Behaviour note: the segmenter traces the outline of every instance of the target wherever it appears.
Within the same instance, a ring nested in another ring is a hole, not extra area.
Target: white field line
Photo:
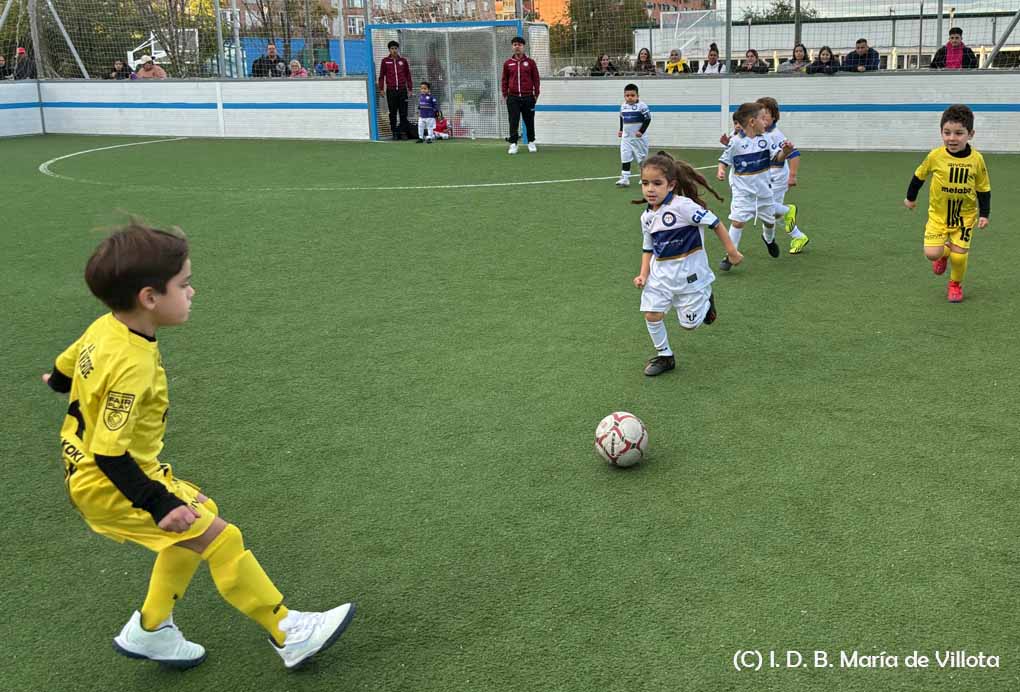
[[[186,140],[186,136],[177,138],[163,139],[128,143],[84,150],[51,159],[41,164],[38,168],[39,172],[48,176],[69,181],[98,185],[118,185],[121,183],[108,183],[78,179],[56,173],[49,169],[51,165],[63,160],[91,153],[121,148],[157,143]]]
[[[408,186],[363,186],[331,187],[300,187],[290,188],[284,187],[228,189],[218,188],[217,192],[242,192],[247,191],[270,192],[308,192],[401,191],[458,189],[545,185],[618,179],[616,175],[610,176],[566,178],[530,181],[426,185]],[[98,152],[134,146],[186,140],[186,136],[176,138],[142,141],[96,148],[75,152],[48,160],[38,167],[39,172],[47,176],[71,182],[104,186],[125,186],[125,182],[107,182],[76,178],[54,172],[49,166],[58,162],[75,157]],[[696,167],[696,170],[713,169],[716,165]],[[163,188],[168,189],[188,190],[188,188]],[[201,190],[208,191],[208,187]]]

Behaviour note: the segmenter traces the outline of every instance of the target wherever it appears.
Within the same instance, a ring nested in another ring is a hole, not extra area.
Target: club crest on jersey
[[[758,147],[761,149],[768,147],[768,142],[764,140],[759,140],[758,143]]]
[[[671,212],[665,212],[662,216],[662,221],[665,226],[671,226],[675,225],[677,220],[675,215]]]
[[[114,431],[123,427],[127,421],[134,403],[136,395],[111,391],[108,395],[103,415],[104,423],[109,430]]]

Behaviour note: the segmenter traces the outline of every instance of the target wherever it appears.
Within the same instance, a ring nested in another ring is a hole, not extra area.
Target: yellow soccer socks
[[[285,636],[278,626],[289,611],[282,605],[283,597],[250,551],[245,550],[241,531],[231,523],[212,542],[201,555],[201,559],[208,561],[211,575],[222,597],[235,608],[260,624],[278,645],[283,645]]]
[[[961,284],[966,273],[968,261],[969,253],[960,253],[952,252],[949,255],[950,269],[950,280]]]
[[[141,610],[141,624],[144,629],[151,631],[170,616],[176,600],[182,597],[202,560],[201,556],[192,550],[176,546],[170,546],[157,554],[150,579],[149,588]]]

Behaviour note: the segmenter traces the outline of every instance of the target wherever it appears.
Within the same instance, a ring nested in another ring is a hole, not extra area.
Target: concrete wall
[[[38,89],[36,81],[0,81],[0,137],[39,134],[43,133],[41,114],[38,102]]]
[[[284,80],[230,81],[45,81],[41,85],[46,131],[50,133],[160,135],[204,137],[315,139],[368,139],[369,131],[366,85],[364,79],[337,79],[320,81]]]
[[[613,144],[617,142],[618,112],[625,84],[634,80],[654,116],[648,137],[651,147],[718,148],[718,136],[730,125],[730,112],[742,102],[770,95],[779,101],[783,112],[780,127],[801,148],[852,150],[928,150],[939,145],[939,116],[949,103],[967,103],[976,112],[975,146],[983,151],[1020,152],[1020,94],[1018,74],[989,72],[943,73],[937,75],[878,72],[865,74],[715,77],[688,76],[670,79],[550,79],[542,81],[542,95],[537,107],[536,127],[538,143],[569,145]]]

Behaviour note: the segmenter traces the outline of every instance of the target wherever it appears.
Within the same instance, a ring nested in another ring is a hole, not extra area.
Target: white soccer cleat
[[[203,646],[186,640],[178,627],[174,624],[172,615],[151,632],[144,629],[141,624],[141,615],[139,611],[135,611],[118,636],[113,639],[113,647],[118,653],[131,658],[152,660],[166,666],[184,669],[196,666],[203,662],[206,657],[206,651]]]
[[[508,150],[508,154],[513,155],[517,154],[518,152],[518,146],[516,143],[512,143],[509,148]]]
[[[629,187],[630,185],[629,177],[625,176],[621,176],[616,182],[615,185],[618,187]]]
[[[355,614],[355,603],[348,603],[331,610],[323,612],[302,612],[290,610],[285,618],[279,623],[279,628],[285,635],[284,645],[280,647],[274,644],[274,648],[283,660],[286,667],[292,670],[316,654],[332,645],[346,629]]]
[[[532,153],[537,153],[537,145],[534,143],[529,143],[527,146],[529,152]]]

